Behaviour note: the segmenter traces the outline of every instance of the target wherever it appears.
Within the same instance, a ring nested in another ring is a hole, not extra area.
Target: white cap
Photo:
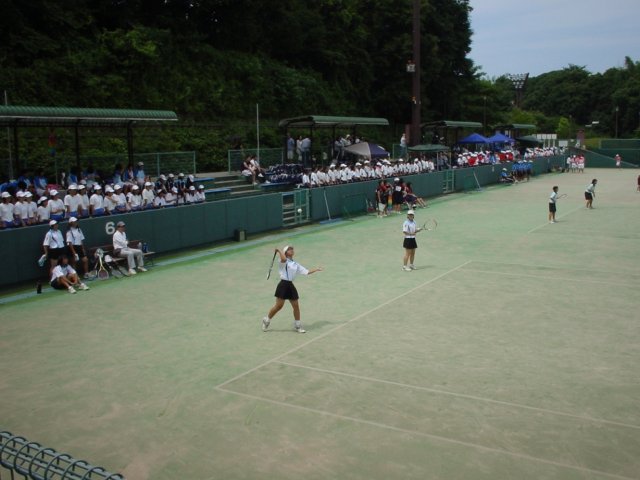
[[[132,190],[139,190],[139,189],[138,185],[134,185],[132,188]]]
[[[161,174],[159,178],[162,180],[166,180],[166,176],[163,174]]]
[[[198,189],[203,190],[205,188],[204,185],[200,185],[199,184]]]
[[[286,255],[286,252],[292,247],[289,245],[285,245],[282,250],[282,253]]]
[[[55,220],[50,220],[49,225],[49,226],[53,226],[57,224],[58,222]]]
[[[99,184],[95,184],[93,187],[94,190],[101,190],[102,188]]]
[[[195,188],[192,184],[189,188],[190,191],[194,191],[195,189]]]
[[[68,190],[77,190],[77,185],[75,184],[71,184],[70,186],[69,184]]]
[[[195,177],[193,177],[195,176],[190,174],[188,177],[189,180],[193,181]]]
[[[177,187],[172,187],[171,191],[174,193],[177,193],[178,191]]]
[[[154,185],[150,182],[145,182],[144,185],[145,187],[152,186]]]
[[[1,197],[2,198],[10,198],[11,196],[8,192],[4,191],[6,192],[2,192]]]
[[[39,204],[43,203],[43,202],[48,200],[49,199],[45,196],[43,196],[39,198],[37,203]],[[4,193],[3,196],[4,198]]]
[[[179,173],[178,176],[180,177],[184,177],[184,173]]]
[[[343,163],[341,164],[340,165],[341,168],[346,168],[346,164]]]
[[[400,178],[399,177],[395,177],[394,180],[394,182],[396,182],[400,181]]]
[[[28,191],[23,195],[27,198],[29,198],[33,196],[31,192]]]
[[[174,174],[172,173],[171,173],[167,176],[170,178],[174,178]]]
[[[144,164],[141,160],[139,163],[138,161],[138,166],[143,166]]]
[[[109,187],[108,185],[105,189],[105,193],[114,193],[113,187],[112,189],[110,186]]]
[[[84,184],[80,184],[78,187],[78,190],[82,190],[87,188],[86,187]]]
[[[20,191],[16,193],[16,197],[19,198],[23,198],[24,196],[24,192]]]
[[[70,217],[68,221],[70,222],[68,223],[76,222],[79,220],[75,217]]]
[[[117,183],[114,187],[115,190],[122,189],[122,186],[118,184]]]
[[[331,164],[330,167],[330,168],[334,168],[337,166],[335,164]]]
[[[58,191],[54,189],[50,191],[50,195],[53,196],[54,196],[58,195]]]
[[[414,210],[408,210],[407,215],[415,215],[415,214]]]

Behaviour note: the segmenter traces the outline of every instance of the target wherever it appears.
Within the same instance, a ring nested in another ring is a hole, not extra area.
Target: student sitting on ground
[[[67,289],[69,293],[76,294],[76,286],[81,290],[89,290],[89,287],[80,281],[76,272],[69,264],[69,258],[65,255],[61,255],[58,259],[56,267],[52,270],[50,284],[54,289],[61,290]]]

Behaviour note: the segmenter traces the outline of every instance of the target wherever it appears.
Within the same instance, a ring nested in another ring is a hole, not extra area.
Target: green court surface
[[[90,291],[76,294],[53,292],[0,305],[0,427],[122,474],[129,479],[617,479],[640,479],[640,269],[640,193],[636,192],[637,171],[587,170],[586,174],[546,174],[527,183],[435,199],[416,213],[416,222],[437,218],[438,230],[419,234],[415,272],[402,272],[402,214],[382,219],[366,216],[343,222],[282,232],[220,253],[203,252],[178,262],[161,264],[137,277],[92,282]],[[265,280],[274,247],[294,243],[297,261],[308,267],[323,266],[325,271],[296,279],[306,334],[294,334],[289,304],[275,317],[269,332],[261,332],[260,321],[272,304],[278,273]],[[547,198],[554,184],[570,196],[558,202],[558,224],[547,223]],[[593,211],[584,208],[583,190],[593,176],[599,179]]]

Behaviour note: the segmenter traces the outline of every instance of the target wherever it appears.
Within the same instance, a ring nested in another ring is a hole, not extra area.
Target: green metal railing
[[[15,479],[14,474],[20,474],[24,479],[37,480],[124,480],[123,475],[110,473],[103,468],[94,466],[82,460],[78,460],[67,454],[57,452],[51,448],[46,448],[35,442],[30,442],[26,438],[14,435],[7,431],[0,431],[0,480],[2,476],[2,468],[8,470],[11,479]]]

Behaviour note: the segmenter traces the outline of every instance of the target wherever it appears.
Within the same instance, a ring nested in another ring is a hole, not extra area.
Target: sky
[[[585,67],[587,71],[594,73],[601,72],[614,67],[622,67],[626,55],[636,62],[640,61],[640,0],[469,0],[473,10],[471,14],[472,40],[472,49],[469,56],[490,79],[508,73],[528,73],[533,76],[567,67],[571,64]]]

